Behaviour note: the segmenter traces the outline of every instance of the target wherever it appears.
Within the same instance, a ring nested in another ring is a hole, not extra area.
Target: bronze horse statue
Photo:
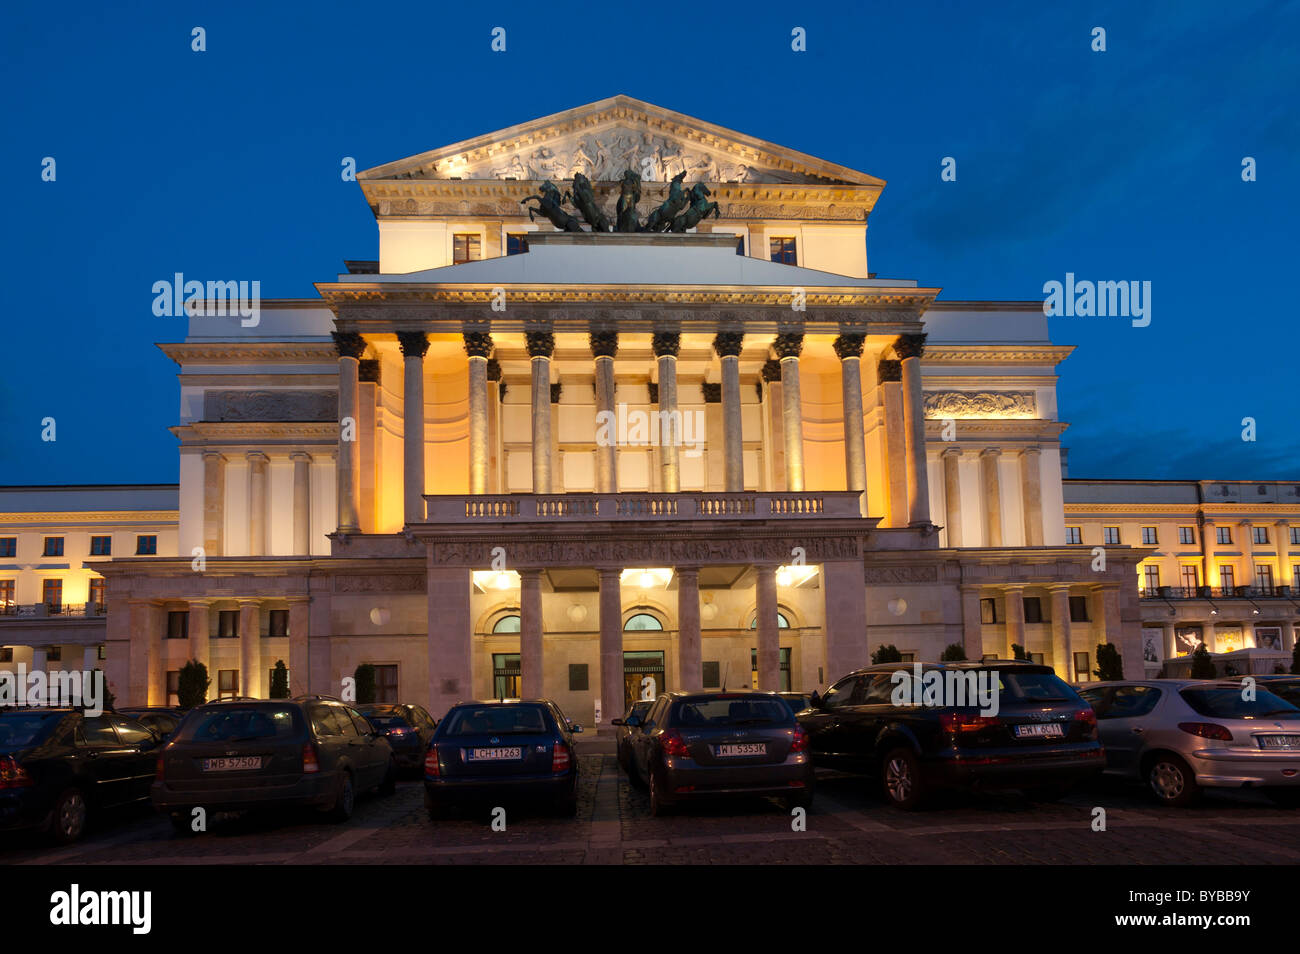
[[[709,189],[702,183],[697,183],[690,191],[690,205],[685,212],[675,218],[671,226],[671,231],[675,233],[682,233],[695,226],[702,220],[712,214],[720,219],[720,210],[716,202],[711,202],[706,199],[711,194]]]
[[[651,212],[646,221],[643,231],[652,232],[660,232],[668,230],[671,226],[674,218],[688,204],[689,196],[682,184],[686,174],[684,170],[672,178],[667,199],[658,207]]]
[[[620,195],[617,202],[616,215],[616,232],[636,232],[640,230],[636,207],[640,197],[641,176],[633,170],[629,169],[623,173]]]
[[[538,207],[528,206],[530,221],[534,221],[535,213],[540,212],[558,229],[568,232],[584,232],[580,221],[562,208],[564,198],[557,187],[547,179],[539,189],[540,195],[530,195],[519,202],[526,205],[532,198],[538,201]]]
[[[584,174],[577,172],[573,177],[572,201],[594,232],[611,232],[611,226],[608,218],[599,207],[590,182]]]

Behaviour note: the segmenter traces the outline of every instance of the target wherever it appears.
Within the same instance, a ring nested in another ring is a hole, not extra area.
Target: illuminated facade
[[[940,289],[869,272],[865,229],[884,182],[867,175],[621,96],[360,173],[359,182],[379,225],[379,255],[318,286],[319,299],[263,302],[257,322],[194,313],[183,341],[161,346],[180,367],[180,481],[176,549],[154,557],[116,556],[101,571],[110,579],[106,670],[119,699],[160,705],[185,659],[206,662],[215,694],[263,695],[276,660],[287,662],[294,691],[337,693],[360,662],[377,665],[382,693],[440,711],[463,697],[547,694],[584,722],[602,699],[604,720],[643,690],[753,683],[764,688],[822,689],[885,643],[925,660],[958,643],[969,657],[1008,656],[1016,642],[1069,678],[1087,678],[1099,641],[1117,643],[1131,675],[1141,672],[1142,605],[1136,584],[1140,550],[1107,545],[1105,562],[1067,540],[1054,376],[1071,349],[1051,344],[1040,303],[937,302]],[[520,203],[549,178],[565,189],[581,171],[612,218],[622,169],[642,171],[641,216],[664,201],[673,175],[706,182],[721,213],[683,234],[559,232]]]

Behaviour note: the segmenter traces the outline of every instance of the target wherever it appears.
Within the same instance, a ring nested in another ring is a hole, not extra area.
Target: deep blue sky
[[[1120,319],[1054,319],[1053,340],[1079,348],[1061,368],[1060,404],[1073,477],[1300,478],[1295,292],[1300,173],[1300,5],[1294,2],[1037,3],[738,4],[715,16],[688,5],[259,3],[5,4],[0,36],[4,98],[5,274],[0,484],[176,480],[177,369],[152,343],[182,338],[181,320],[153,317],[151,284],[174,273],[261,280],[263,297],[307,297],[348,258],[377,258],[377,231],[357,185],[340,181],[340,157],[353,155],[362,169],[621,92],[873,174],[889,182],[872,216],[867,247],[872,271],[943,287],[943,299],[1041,299],[1043,283],[1072,271],[1081,278],[1152,281],[1153,323],[1141,330]],[[957,183],[939,181],[941,157],[958,159]],[[191,27],[206,27],[208,52],[190,52]],[[507,53],[490,52],[492,27],[507,28]],[[1241,181],[1242,156],[1258,160],[1258,182]],[[792,27],[807,29],[808,52],[790,51]],[[1107,29],[1107,52],[1090,51],[1092,27]],[[57,182],[40,181],[42,157],[57,159]],[[57,419],[57,442],[41,442],[41,418]],[[1258,441],[1241,441],[1241,419],[1256,418]]]

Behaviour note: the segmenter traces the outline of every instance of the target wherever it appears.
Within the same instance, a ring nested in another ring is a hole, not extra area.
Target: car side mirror
[[[817,691],[813,691],[809,700],[809,708],[818,709],[822,708],[823,700]]]
[[[570,731],[575,734],[581,734],[583,731],[583,727],[579,724],[574,724],[570,726]]]

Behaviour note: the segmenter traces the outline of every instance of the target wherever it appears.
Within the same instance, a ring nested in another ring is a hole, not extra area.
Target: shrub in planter
[[[206,666],[197,660],[189,660],[180,670],[178,680],[178,704],[181,709],[190,709],[207,702],[207,692],[210,685],[210,679]]]
[[[892,663],[902,661],[902,653],[892,644],[887,645],[881,645],[877,650],[872,653],[871,660],[873,664]]]

